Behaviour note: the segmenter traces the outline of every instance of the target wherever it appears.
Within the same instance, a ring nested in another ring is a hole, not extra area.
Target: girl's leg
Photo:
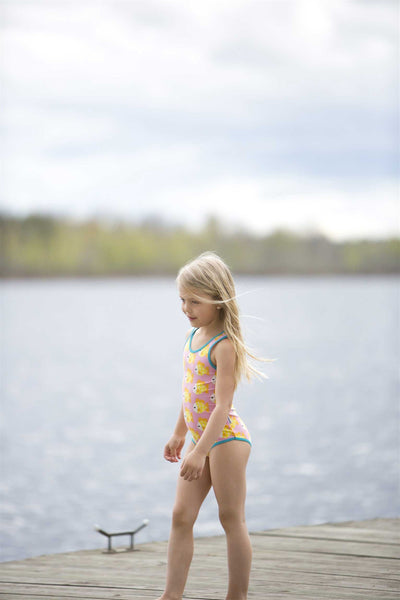
[[[193,554],[193,527],[202,503],[207,495],[211,486],[209,459],[207,459],[201,478],[192,482],[186,481],[181,477],[178,478],[175,504],[173,510],[171,531],[168,546],[168,555],[167,578],[165,590],[160,600],[181,600],[186,582]],[[192,442],[188,449],[187,454],[195,447]]]
[[[245,520],[245,508],[246,486],[245,472],[251,448],[247,442],[234,440],[215,446],[210,450],[210,471],[212,484],[218,504],[220,521],[226,533],[228,558],[229,582],[227,600],[246,600],[250,575],[252,552],[250,540]]]

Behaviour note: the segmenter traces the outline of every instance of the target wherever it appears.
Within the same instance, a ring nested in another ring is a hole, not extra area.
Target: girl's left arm
[[[182,464],[180,475],[185,479],[191,481],[199,478],[203,470],[206,458],[210,449],[220,435],[227,421],[233,398],[235,387],[234,375],[235,359],[235,352],[232,343],[226,339],[218,343],[215,348],[215,362],[218,368],[218,373],[215,392],[216,396],[216,406],[211,415],[203,434],[193,450],[186,456]]]

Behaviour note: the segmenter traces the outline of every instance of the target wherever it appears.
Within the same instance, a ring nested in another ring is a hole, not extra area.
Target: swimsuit
[[[209,418],[216,405],[215,391],[216,377],[216,366],[211,359],[212,348],[220,341],[227,338],[227,335],[223,332],[215,336],[198,350],[192,350],[192,339],[198,329],[194,328],[185,342],[183,361],[184,365],[183,390],[183,410],[185,422],[195,444],[200,438],[207,424]],[[217,440],[212,447],[222,443],[234,440],[247,441],[251,446],[251,437],[245,425],[234,408],[231,407],[226,424]]]

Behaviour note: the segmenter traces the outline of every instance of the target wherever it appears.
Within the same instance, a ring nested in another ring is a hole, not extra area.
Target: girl
[[[228,267],[216,254],[207,252],[186,265],[179,271],[177,282],[183,310],[193,328],[188,335],[184,349],[183,404],[173,433],[164,450],[164,458],[171,463],[179,461],[188,429],[192,437],[180,469],[168,548],[167,580],[164,593],[159,600],[181,600],[193,554],[193,527],[200,508],[212,485],[218,503],[220,520],[227,537],[229,580],[227,600],[246,600],[251,564],[252,551],[245,520],[245,501],[246,489],[245,472],[251,448],[251,438],[246,426],[232,406],[233,395],[241,376],[263,375],[248,363],[247,356],[254,358],[243,342],[233,279]]]

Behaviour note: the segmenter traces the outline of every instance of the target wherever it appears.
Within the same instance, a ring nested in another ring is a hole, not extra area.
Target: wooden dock
[[[292,599],[297,600],[399,600],[400,593],[400,519],[376,519],[367,521],[285,528],[251,534],[253,549],[253,561],[249,599],[266,600]],[[165,575],[167,542],[141,544],[134,552],[103,553],[105,540],[99,538],[99,549],[43,556],[0,564],[0,599],[5,600],[102,600],[107,599],[130,600],[155,600],[162,592]],[[225,596],[227,575],[225,540],[224,536],[195,539],[195,554],[184,598],[195,600],[223,600]]]

